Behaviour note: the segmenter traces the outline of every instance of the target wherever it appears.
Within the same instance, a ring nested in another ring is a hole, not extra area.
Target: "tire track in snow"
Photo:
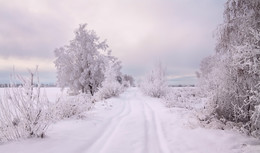
[[[105,124],[101,130],[105,130],[102,133],[97,135],[92,143],[90,145],[81,147],[76,151],[74,152],[93,153],[102,153],[105,149],[107,146],[107,145],[113,136],[123,120],[130,114],[132,110],[131,106],[129,106],[129,102],[127,99],[126,102],[123,106],[122,110],[111,119],[109,120],[107,124]]]
[[[150,137],[148,140],[154,140],[153,144],[149,144],[147,145],[149,148],[148,147],[149,153],[155,152],[153,153],[170,153],[170,149],[169,149],[167,140],[166,139],[162,129],[161,124],[156,113],[155,112],[151,107],[146,101],[143,101],[144,105],[146,105],[145,110],[146,108],[146,120],[150,121],[149,120],[148,115],[147,116],[148,112],[150,117],[151,126],[147,127],[150,128],[147,130],[148,132],[148,134]],[[151,136],[150,134],[153,134],[154,135],[151,139]],[[158,146],[158,148],[153,148],[156,146]],[[152,143],[150,142],[148,141],[148,143]],[[150,133],[149,135],[149,131],[150,131]],[[150,149],[152,150],[149,150]]]
[[[129,106],[126,108],[128,108],[126,114],[123,115],[117,119],[118,123],[117,121],[117,125],[110,134],[109,137],[107,137],[104,143],[103,143],[102,142],[100,146],[102,146],[102,144],[104,145],[103,146],[99,151],[98,153],[104,153],[106,149],[109,145],[109,144],[111,141],[111,140],[115,134],[117,130],[118,130],[122,123],[126,118],[132,111],[132,107],[128,100],[127,99],[127,104],[125,105]]]
[[[149,145],[148,147],[149,142],[148,144],[149,139],[148,136],[149,138],[148,134],[149,136],[148,131],[148,120],[147,115],[145,111],[145,105],[143,101],[142,103],[142,111],[144,122],[144,137],[145,135],[144,140],[145,146],[143,152],[144,153],[148,153],[148,151]]]

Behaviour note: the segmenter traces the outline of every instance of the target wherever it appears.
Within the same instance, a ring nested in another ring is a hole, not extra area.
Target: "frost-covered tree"
[[[259,42],[256,41],[257,38],[253,35],[252,31],[258,31],[259,33],[260,21],[260,1],[258,0],[227,0],[225,7],[224,16],[224,24],[220,25],[217,31],[218,41],[216,48],[216,52],[219,53],[223,53],[230,52],[232,47],[235,46],[242,46],[250,44],[250,45],[254,44],[259,46]]]
[[[140,85],[143,92],[148,95],[150,96],[159,98],[165,96],[168,90],[168,87],[166,77],[165,68],[161,65],[163,64],[159,64],[150,72],[152,73],[147,74],[142,81],[141,85]]]
[[[108,46],[105,41],[100,41],[99,38],[93,30],[86,30],[86,24],[84,24],[79,26],[79,27],[75,32],[75,36],[73,40],[71,40],[69,44],[55,50],[55,54],[56,58],[55,62],[54,62],[57,69],[58,79],[58,85],[63,88],[67,86],[74,92],[77,93],[80,91],[83,93],[88,93],[88,92],[92,95],[96,92],[101,85],[101,83],[104,79],[104,75],[103,72],[105,68],[105,62],[109,56],[109,51],[107,51]]]
[[[135,86],[134,79],[131,75],[129,75],[125,74],[124,76],[123,74],[123,78],[124,82],[128,83],[130,87],[131,85],[132,87]]]
[[[255,92],[259,90],[256,86],[260,80],[259,75],[259,71],[260,62],[259,58],[260,54],[260,42],[259,38],[260,26],[260,0],[228,0],[226,4],[224,15],[224,23],[220,26],[219,33],[218,43],[217,48],[217,56],[221,56],[220,61],[224,65],[222,69],[224,73],[220,74],[221,78],[218,82],[225,82],[224,84],[220,84],[219,87],[220,88],[218,96],[216,98],[219,105],[218,112],[226,118],[231,119],[237,121],[241,121],[245,122],[250,121],[252,114],[253,109],[254,111],[255,102],[250,101],[251,92]],[[228,105],[229,107],[225,106]]]
[[[206,59],[202,62],[201,71],[202,76],[200,76],[204,83],[207,82],[207,90],[209,90],[216,107],[216,113],[218,117],[223,118],[227,120],[244,123],[244,127],[250,131],[251,133],[254,128],[252,120],[255,113],[260,103],[259,98],[260,90],[259,86],[260,80],[260,33],[260,0],[228,0],[225,6],[224,19],[224,23],[219,27],[217,35],[218,42],[216,48],[216,53],[212,56],[211,60]]]

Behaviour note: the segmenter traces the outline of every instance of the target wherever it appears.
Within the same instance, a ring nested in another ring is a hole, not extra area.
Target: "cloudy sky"
[[[213,37],[213,33],[216,28],[222,21],[222,16],[225,0],[72,0],[62,0],[58,1],[48,0],[0,0],[0,84],[8,81],[13,65],[18,73],[25,73],[28,68],[33,68],[37,65],[39,65],[41,80],[46,83],[54,83],[56,79],[53,50],[67,44],[74,36],[73,32],[78,25],[83,23],[87,23],[89,29],[94,29],[101,39],[106,39],[114,55],[122,61],[123,67],[122,71],[135,77],[139,78],[147,72],[154,65],[160,61],[167,67],[168,78],[172,84],[191,84],[196,83],[195,75],[194,71],[198,70],[201,59],[213,53],[214,49],[215,41]]]

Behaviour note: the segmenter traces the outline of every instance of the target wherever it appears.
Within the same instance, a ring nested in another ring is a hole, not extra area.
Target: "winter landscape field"
[[[0,0],[0,153],[260,153],[260,0],[130,0],[77,0],[73,1],[67,0],[58,1],[44,0]]]

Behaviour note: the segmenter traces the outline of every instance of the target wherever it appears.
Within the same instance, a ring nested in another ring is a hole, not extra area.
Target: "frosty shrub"
[[[146,75],[142,81],[142,83],[140,85],[141,89],[145,94],[153,97],[160,98],[166,95],[166,94],[168,90],[168,86],[166,82],[165,70],[164,69],[161,64],[159,64],[153,69],[151,73]]]
[[[125,81],[121,79],[119,81],[119,76],[121,76],[120,72],[121,66],[120,67],[120,62],[116,61],[110,61],[107,65],[105,71],[105,79],[102,83],[101,89],[100,87],[99,90],[95,96],[96,96],[98,100],[106,99],[117,96],[121,93],[123,92],[124,88],[124,83]]]
[[[107,99],[109,98],[118,96],[119,94],[123,92],[124,88],[122,85],[117,82],[104,82],[103,85],[105,85],[101,88],[100,89],[97,93],[97,97],[99,98],[96,98],[101,100],[103,99]]]
[[[29,70],[30,76],[28,77],[23,77],[19,75],[12,75],[12,86],[6,89],[5,90],[3,95],[0,100],[0,142],[4,142],[14,140],[19,138],[38,137],[44,137],[46,131],[48,127],[51,122],[51,115],[49,109],[49,103],[46,95],[42,94],[41,93],[37,69],[34,73]],[[34,83],[36,77],[37,79],[36,84]],[[21,83],[21,85],[17,86],[17,83]]]
[[[163,98],[167,107],[178,107],[190,109],[193,109],[193,107],[198,106],[199,103],[202,103],[203,98],[198,95],[197,90],[195,87],[171,87],[169,88],[167,93]]]
[[[93,103],[91,95],[83,93],[82,93],[74,96],[62,96],[58,99],[54,108],[53,111],[55,115],[55,120],[59,120],[67,118],[75,117],[79,118],[85,115],[83,113],[89,110],[93,107],[94,103]]]

